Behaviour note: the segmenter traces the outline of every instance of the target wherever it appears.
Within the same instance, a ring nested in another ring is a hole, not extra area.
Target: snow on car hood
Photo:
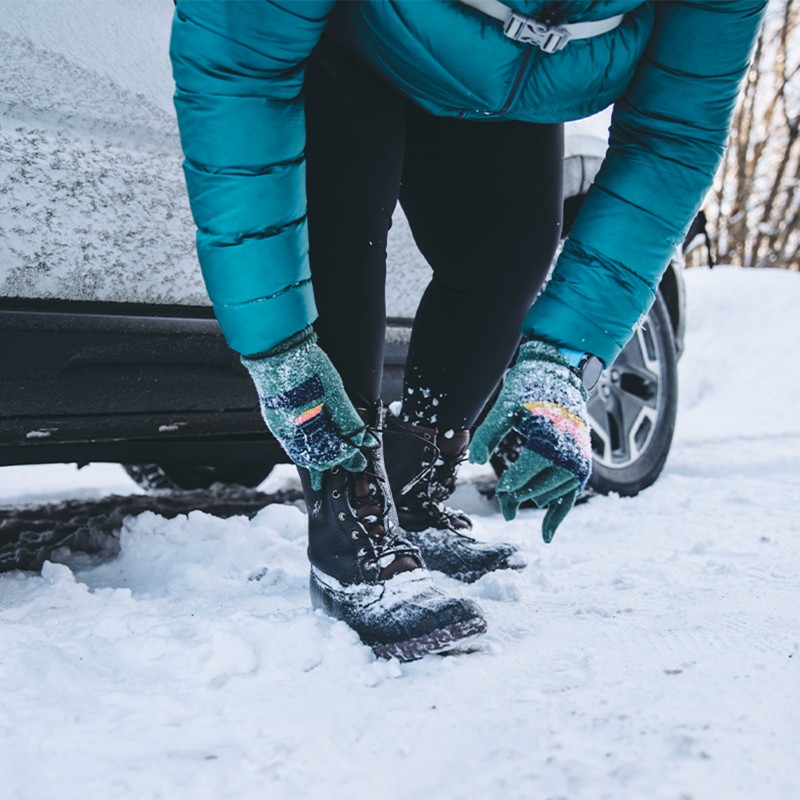
[[[0,294],[7,297],[196,304],[207,302],[194,255],[194,230],[183,185],[176,125],[169,103],[171,83],[167,50],[171,3],[116,2],[4,2],[0,28],[0,70],[2,85],[0,128]]]

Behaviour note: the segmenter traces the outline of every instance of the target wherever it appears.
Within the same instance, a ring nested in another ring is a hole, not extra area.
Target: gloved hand
[[[557,528],[572,508],[579,493],[585,486],[591,471],[590,431],[586,408],[587,392],[558,349],[546,342],[531,340],[522,344],[515,364],[509,371],[495,405],[475,432],[470,447],[470,460],[475,463],[485,463],[504,437],[514,428],[525,438],[525,446],[517,461],[504,472],[495,491],[503,514],[507,520],[513,519],[521,502],[531,500],[539,507],[548,507],[542,530],[544,541],[550,543]]]
[[[367,459],[360,449],[368,435],[364,424],[346,394],[339,374],[325,353],[317,344],[317,335],[309,326],[266,353],[253,357],[242,357],[241,361],[250,373],[258,392],[262,415],[269,429],[295,464],[308,469],[314,489],[321,489],[322,472],[336,465],[354,472],[361,472],[367,465]]]

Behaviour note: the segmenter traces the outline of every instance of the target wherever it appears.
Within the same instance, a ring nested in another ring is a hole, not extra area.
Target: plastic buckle
[[[571,34],[563,28],[551,27],[543,23],[512,11],[504,25],[504,34],[515,41],[538,46],[545,53],[554,53],[562,49],[568,42]]]

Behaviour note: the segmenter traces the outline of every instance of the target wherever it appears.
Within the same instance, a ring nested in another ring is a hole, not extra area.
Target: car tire
[[[676,346],[666,304],[659,293],[654,304],[626,346],[609,369],[605,370],[588,403],[588,411],[592,427],[593,465],[590,487],[601,495],[615,492],[623,496],[634,496],[654,483],[662,471],[671,447],[678,403],[678,384]]]
[[[663,469],[673,438],[678,398],[677,355],[674,336],[666,304],[659,293],[654,304],[614,363],[604,372],[587,405],[592,427],[593,467],[587,493],[608,494],[614,492],[622,496],[633,496],[654,483]],[[503,440],[490,461],[498,478],[518,456],[524,444],[518,433],[514,432]]]
[[[147,491],[178,491],[207,489],[216,484],[240,486],[251,488],[258,486],[270,473],[274,465],[270,464],[250,464],[242,466],[199,466],[183,464],[160,465],[154,464],[122,464],[124,470],[139,486]]]

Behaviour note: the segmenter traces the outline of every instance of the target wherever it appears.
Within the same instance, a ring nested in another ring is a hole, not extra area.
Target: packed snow
[[[435,574],[442,589],[477,600],[490,622],[480,652],[452,657],[431,656],[410,664],[377,660],[346,626],[309,609],[304,514],[300,505],[270,505],[254,517],[223,520],[197,511],[168,521],[150,512],[126,520],[118,558],[100,563],[67,553],[38,573],[0,575],[0,776],[3,798],[356,798],[710,798],[795,798],[800,777],[800,624],[798,620],[800,427],[797,343],[800,339],[800,276],[782,271],[688,271],[688,347],[680,365],[681,401],[674,447],[660,481],[636,498],[598,497],[572,511],[549,547],[540,540],[541,511],[526,510],[510,524],[474,488],[481,468],[469,467],[455,502],[474,515],[477,536],[517,544],[531,563],[524,571],[492,574],[467,587]],[[80,471],[68,465],[0,468],[0,504],[8,506],[137,490],[116,465],[93,465]],[[280,467],[264,484],[268,491],[297,485],[290,467]]]

